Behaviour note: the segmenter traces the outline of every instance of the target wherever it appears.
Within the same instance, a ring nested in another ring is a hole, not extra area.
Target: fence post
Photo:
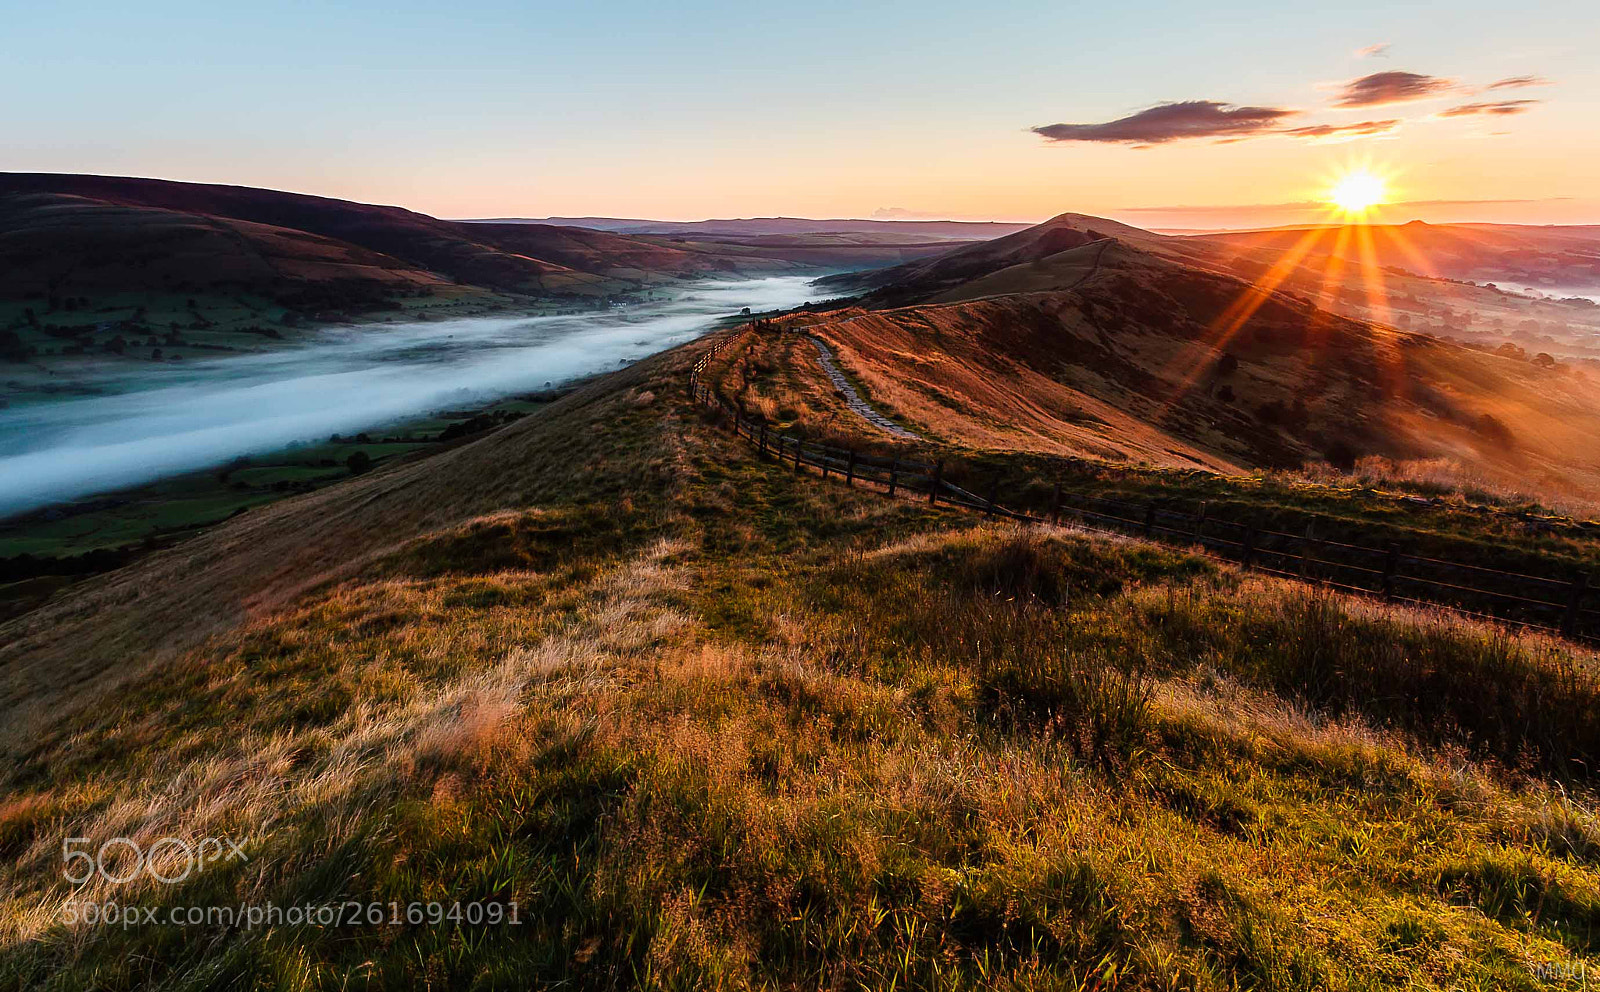
[[[1562,628],[1563,634],[1570,638],[1577,635],[1582,603],[1591,578],[1585,573],[1574,580]]]
[[[938,491],[942,483],[942,472],[943,462],[939,459],[934,467],[934,474],[930,481],[929,500],[931,506],[936,503]]]
[[[1249,570],[1252,566],[1255,555],[1258,529],[1252,524],[1246,530],[1243,541],[1242,554],[1242,568]]]
[[[1399,549],[1397,545],[1391,544],[1387,553],[1382,581],[1382,594],[1385,601],[1392,601],[1395,593],[1394,584],[1398,569],[1399,561]]]
[[[891,465],[888,490],[888,496],[894,496],[897,488],[898,462],[898,458],[894,458]]]
[[[992,479],[986,502],[985,511],[986,516],[992,517],[994,515],[996,506],[996,499],[999,483],[999,473],[996,473],[995,477]]]
[[[764,460],[767,453],[767,443],[768,425],[764,420],[761,427],[761,432],[759,442],[759,453]]]
[[[1143,533],[1145,537],[1152,537],[1157,510],[1156,505],[1153,501],[1147,507],[1143,527]]]
[[[849,451],[847,470],[847,485],[853,487],[855,475],[856,458],[858,457],[853,449]]]
[[[803,440],[797,435],[795,439],[796,448],[794,456],[794,473],[799,474],[802,469],[802,456]]]
[[[828,476],[829,469],[828,458],[828,447],[825,443],[818,446],[819,454],[818,461],[821,472],[821,478],[825,480]]]
[[[1302,542],[1302,553],[1300,557],[1299,568],[1300,577],[1303,581],[1308,577],[1314,537],[1313,530],[1313,523],[1307,522]]]
[[[1208,505],[1206,501],[1201,501],[1199,505],[1194,532],[1194,543],[1203,545],[1203,530],[1206,522],[1207,516]]]

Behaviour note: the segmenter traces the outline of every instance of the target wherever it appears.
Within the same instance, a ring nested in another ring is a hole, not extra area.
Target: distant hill
[[[1205,240],[1168,237],[1070,213],[1016,235],[879,272],[829,278],[827,285],[871,283],[859,306],[811,319],[811,331],[829,342],[868,390],[915,430],[968,445],[1231,472],[1322,459],[1345,465],[1370,454],[1401,460],[1446,459],[1507,487],[1530,484],[1589,500],[1600,497],[1600,453],[1583,440],[1600,430],[1600,390],[1586,372],[1571,366],[1541,367],[1523,355],[1510,357],[1331,313],[1304,296],[1229,274],[1222,263],[1234,252]]]
[[[629,234],[683,234],[744,236],[849,233],[906,235],[923,240],[986,240],[1028,229],[1031,225],[1024,223],[950,221],[899,221],[860,219],[815,219],[786,217],[723,219],[686,222],[588,216],[584,217],[552,217],[540,219],[507,218],[464,221],[477,224],[549,224],[580,227]]]
[[[844,274],[823,280],[824,285],[842,292],[873,290],[864,302],[877,305],[943,298],[968,282],[1018,266],[1035,265],[1059,253],[1112,237],[1156,255],[1208,265],[1219,253],[1201,241],[1167,237],[1104,218],[1066,212],[1043,223],[991,241],[963,247],[928,260],[866,273]],[[1031,280],[1034,289],[1058,288],[1059,282],[1049,277]],[[1018,291],[998,286],[993,291]]]
[[[1355,262],[1368,250],[1378,265],[1404,269],[1426,275],[1520,286],[1600,287],[1600,226],[1531,226],[1480,224],[1431,224],[1415,221],[1401,225],[1367,225],[1367,238],[1341,241],[1333,237],[1317,235],[1333,229],[1311,226],[1235,232],[1213,232],[1203,235],[1204,241],[1225,246],[1286,251],[1303,241],[1312,242],[1308,253],[1315,258],[1338,254]]]
[[[714,246],[670,246],[586,229],[544,225],[464,225],[399,208],[259,189],[131,178],[42,174],[0,174],[0,294],[49,290],[54,293],[225,284],[268,291],[309,283],[339,282],[388,286],[448,282],[532,295],[595,295],[617,291],[650,279],[795,270],[802,264],[771,254],[717,251]]]
[[[706,225],[666,225],[677,233],[623,234],[589,227],[524,221],[453,222],[401,208],[253,188],[104,176],[0,173],[0,300],[53,299],[158,292],[170,294],[253,293],[302,310],[358,310],[384,298],[427,294],[446,287],[457,297],[477,291],[555,299],[611,296],[669,280],[703,277],[862,270],[937,256],[1003,225],[852,221],[866,229],[813,231],[832,222],[735,222],[721,234]]]

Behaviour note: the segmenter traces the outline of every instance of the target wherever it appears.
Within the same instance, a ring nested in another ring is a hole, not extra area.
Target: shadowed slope
[[[280,291],[299,282],[367,283],[382,289],[430,289],[451,284],[447,278],[401,259],[302,230],[249,221],[214,217],[160,207],[117,204],[70,194],[32,193],[0,197],[0,295],[20,296],[30,292],[59,292],[62,287],[86,294],[126,291],[183,291],[220,283],[266,292]]]
[[[20,725],[26,713],[56,712],[70,700],[73,706],[249,617],[276,609],[310,587],[353,574],[363,562],[423,533],[506,508],[585,499],[648,498],[670,484],[676,451],[674,421],[634,403],[644,391],[669,388],[676,369],[693,360],[681,349],[609,375],[573,392],[542,411],[473,443],[419,461],[404,463],[310,494],[250,511],[200,536],[87,583],[42,608],[0,626],[0,711],[6,724]]]
[[[342,252],[373,268],[427,272],[427,277],[528,294],[604,294],[654,279],[791,270],[796,262],[755,252],[719,252],[713,244],[689,250],[606,232],[532,224],[465,224],[441,220],[401,208],[251,188],[120,177],[0,173],[0,247],[14,268],[0,272],[0,292],[77,292],[102,286],[77,284],[86,269],[100,269],[99,284],[120,273],[115,289],[155,289],[148,267],[172,268],[171,251],[184,253],[191,283],[226,282],[241,273],[234,254],[250,260],[274,253],[261,245],[274,239],[280,248],[297,238],[312,257]],[[239,243],[222,246],[223,259],[215,268],[206,262],[218,245],[192,251],[174,228],[221,230]],[[274,273],[281,278],[311,279],[330,275],[307,269],[293,271],[280,266]],[[112,242],[117,250],[91,267],[84,259],[96,260],[95,245]]]

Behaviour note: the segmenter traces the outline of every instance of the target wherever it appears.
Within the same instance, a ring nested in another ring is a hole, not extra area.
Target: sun
[[[1326,197],[1329,203],[1347,215],[1358,216],[1385,202],[1387,193],[1385,179],[1364,170],[1356,170],[1346,174],[1336,182]]]

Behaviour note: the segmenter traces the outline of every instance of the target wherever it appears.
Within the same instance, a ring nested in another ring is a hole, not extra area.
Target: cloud
[[[1098,124],[1072,124],[1060,123],[1032,128],[1033,132],[1055,142],[1077,141],[1147,145],[1192,138],[1217,138],[1232,139],[1271,132],[1280,121],[1298,112],[1286,109],[1266,107],[1240,106],[1210,100],[1196,100],[1161,104],[1120,119]]]
[[[1387,58],[1389,54],[1390,43],[1380,43],[1366,46],[1357,50],[1352,54],[1357,58]]]
[[[1324,124],[1284,129],[1280,133],[1294,137],[1312,139],[1343,137],[1350,138],[1391,133],[1403,122],[1399,119],[1384,119],[1342,125]]]
[[[1492,102],[1468,103],[1440,111],[1438,116],[1447,118],[1477,115],[1495,115],[1502,116],[1520,114],[1543,101],[1522,98],[1521,100],[1515,100]]]
[[[1386,71],[1361,77],[1344,84],[1334,105],[1341,107],[1364,107],[1426,99],[1455,88],[1455,82],[1449,79],[1402,71]]]
[[[1490,84],[1485,88],[1489,90],[1522,88],[1534,86],[1550,85],[1550,80],[1543,77],[1532,75],[1525,75],[1504,78]]]

